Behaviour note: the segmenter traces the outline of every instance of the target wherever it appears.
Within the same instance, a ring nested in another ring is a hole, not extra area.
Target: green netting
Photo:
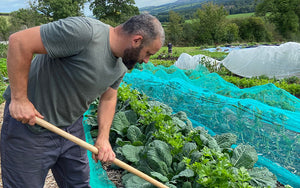
[[[89,150],[88,153],[88,154],[90,169],[90,184],[92,188],[114,188],[116,187],[109,179],[106,172],[102,167],[101,163],[100,162],[96,163],[94,161],[92,158],[92,154]],[[87,142],[93,145],[95,145],[90,133],[91,127],[91,126],[86,123],[86,119],[87,119],[86,115],[92,114],[91,113],[89,109],[84,115],[83,123],[86,139]]]
[[[154,67],[152,63],[142,65],[139,69],[135,69],[130,73],[125,75],[124,80],[127,84],[154,99],[162,102],[172,107],[175,113],[179,111],[185,111],[195,126],[203,126],[207,128],[211,134],[219,134],[229,132],[236,134],[238,137],[238,143],[247,143],[255,147],[259,155],[259,160],[256,165],[268,167],[277,177],[280,182],[284,184],[288,184],[294,187],[300,187],[300,138],[299,134],[300,130],[300,100],[287,92],[271,84],[244,89],[240,89],[234,85],[225,81],[217,73],[211,73],[204,67],[200,65],[194,70],[182,70],[172,66],[168,68],[161,66]]]

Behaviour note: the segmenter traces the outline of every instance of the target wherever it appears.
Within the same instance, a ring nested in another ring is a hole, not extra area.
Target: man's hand
[[[36,121],[35,117],[44,118],[35,108],[33,104],[27,99],[22,100],[16,101],[17,100],[12,100],[9,106],[10,113],[12,117],[18,121],[22,122],[24,124],[34,125]]]
[[[92,157],[97,164],[98,160],[100,160],[102,162],[107,162],[112,163],[115,159],[116,156],[113,150],[112,149],[111,145],[108,140],[104,139],[97,139],[95,143],[95,147],[98,148],[98,154],[93,154]]]

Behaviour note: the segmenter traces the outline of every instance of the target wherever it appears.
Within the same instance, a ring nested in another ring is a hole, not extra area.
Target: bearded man
[[[160,22],[154,17],[148,14],[143,14],[132,17],[124,23],[116,27],[112,27],[92,18],[78,17],[71,17],[28,29],[12,34],[9,39],[7,66],[10,84],[4,94],[6,102],[1,138],[1,150],[2,178],[4,187],[24,188],[42,188],[47,174],[50,168],[60,188],[73,187],[80,188],[89,187],[89,170],[87,153],[85,149],[35,124],[35,117],[43,118],[47,121],[80,138],[85,140],[82,122],[83,114],[88,109],[91,102],[100,97],[98,112],[99,133],[95,145],[99,151],[98,155],[93,155],[94,160],[99,160],[103,162],[112,162],[116,158],[109,141],[109,132],[114,115],[117,98],[117,90],[127,70],[133,68],[136,63],[148,62],[150,56],[154,54],[162,47],[165,38],[163,29]]]

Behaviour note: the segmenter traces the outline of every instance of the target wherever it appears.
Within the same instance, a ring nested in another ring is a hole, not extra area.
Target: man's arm
[[[115,154],[112,149],[111,145],[109,142],[109,135],[112,122],[115,112],[116,105],[117,99],[117,90],[110,88],[101,96],[99,103],[98,110],[98,120],[99,130],[97,139],[95,143],[95,145],[98,149],[99,150],[98,155],[93,154],[93,159],[97,162],[98,159],[103,162],[113,162],[115,158]]]
[[[7,59],[7,67],[9,79],[11,90],[11,102],[9,107],[11,116],[17,120],[23,123],[28,123],[31,125],[35,125],[35,116],[42,118],[44,117],[37,111],[33,105],[28,99],[27,93],[28,79],[31,62],[32,58],[35,53],[47,53],[43,45],[40,34],[40,27],[35,27],[25,30],[12,34],[9,38],[9,43]]]

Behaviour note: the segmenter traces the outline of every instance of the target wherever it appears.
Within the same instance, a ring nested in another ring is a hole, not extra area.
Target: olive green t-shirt
[[[109,40],[109,26],[97,20],[91,18],[77,17],[71,17],[46,24],[41,26],[40,30],[42,41],[48,54],[40,54],[36,55],[31,64],[28,86],[28,98],[45,118],[45,120],[59,127],[65,127],[70,125],[76,121],[88,108],[91,102],[101,95],[110,87],[116,89],[118,88],[127,69],[123,63],[121,58],[116,58],[111,52]],[[10,88],[8,87],[4,94],[6,100],[10,100]],[[42,131],[41,127],[35,126],[30,128],[36,132]]]

